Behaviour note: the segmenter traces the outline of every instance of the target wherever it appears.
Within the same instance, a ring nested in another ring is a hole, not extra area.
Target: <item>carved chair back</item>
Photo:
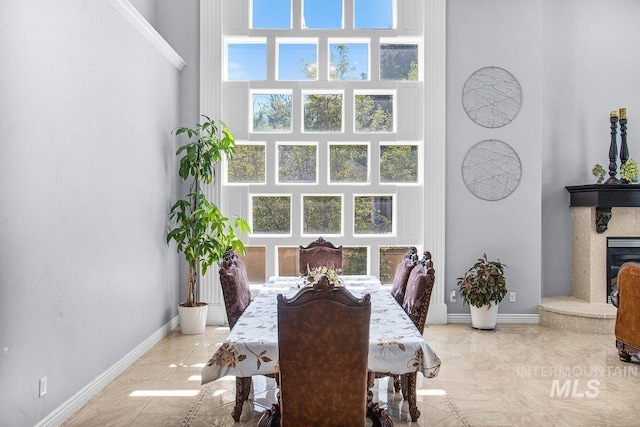
[[[306,274],[311,269],[322,266],[325,266],[337,269],[342,269],[342,245],[336,247],[335,245],[319,236],[319,238],[305,247],[300,244],[299,255],[299,270],[301,274]]]
[[[367,364],[369,344],[369,329],[371,310],[370,295],[366,295],[360,299],[353,296],[346,288],[329,283],[326,277],[322,277],[316,284],[303,288],[291,299],[278,295],[278,327],[281,424],[285,426],[329,426],[364,425],[367,411]]]

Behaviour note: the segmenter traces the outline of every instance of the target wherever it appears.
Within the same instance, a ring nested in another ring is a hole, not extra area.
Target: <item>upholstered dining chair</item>
[[[435,272],[430,252],[426,251],[421,260],[417,261],[415,267],[412,267],[407,278],[406,288],[401,305],[418,330],[423,334],[432,291],[435,279]],[[395,392],[402,391],[403,398],[408,401],[410,414],[414,423],[421,414],[417,408],[416,389],[417,374],[415,372],[401,375],[392,374],[383,372],[370,372],[370,383],[376,378],[389,377],[393,384]]]
[[[345,288],[329,282],[323,275],[316,284],[303,287],[293,298],[285,298],[281,294],[277,296],[279,358],[278,362],[280,391],[279,402],[265,412],[258,423],[259,427],[283,426],[287,427],[310,426],[336,427],[353,426],[364,426],[366,418],[372,415],[368,408],[367,370],[371,308],[370,295],[366,295],[362,298],[356,298]],[[373,426],[393,426],[383,409],[378,408],[378,416],[372,418]]]
[[[224,255],[219,272],[222,291],[228,322],[231,330],[237,321],[251,301],[251,295],[244,262],[234,253],[232,248],[228,247]],[[232,411],[232,416],[237,423],[242,412],[243,402],[248,398],[251,388],[251,377],[236,377],[236,403]]]
[[[618,355],[621,361],[630,362],[632,358],[640,359],[640,262],[625,262],[619,269],[617,277],[617,290],[612,293],[612,302],[617,308],[615,327],[616,347],[618,351]]]
[[[251,301],[251,295],[244,263],[233,251],[229,246],[223,257],[221,264],[221,268],[219,271],[221,284],[227,317],[230,328],[233,328],[237,320]]]
[[[433,267],[431,252],[425,251],[423,257],[412,270],[407,281],[407,285],[403,302],[403,308],[421,333],[423,332],[428,312],[431,295],[435,280],[435,271]]]
[[[417,247],[410,247],[409,251],[401,260],[398,264],[395,272],[391,290],[391,294],[401,307],[403,305],[407,282],[410,274],[412,270],[418,262]],[[374,374],[375,378],[380,378],[390,376],[395,392],[399,392],[401,389],[401,380],[399,375],[388,375],[390,374],[376,372]]]
[[[332,243],[320,237],[318,239],[312,242],[306,247],[300,245],[299,250],[299,268],[300,274],[306,274],[311,269],[322,266],[325,266],[337,269],[342,269],[342,245],[337,247]]]
[[[412,270],[407,281],[407,285],[403,303],[403,308],[422,335],[424,330],[432,292],[435,280],[435,272],[430,251],[425,251],[423,257]],[[416,394],[416,388],[417,372],[403,374],[401,378],[403,398],[409,402],[409,412],[414,423],[418,418],[421,412],[417,409]]]
[[[403,304],[407,283],[410,273],[417,263],[418,259],[417,251],[416,247],[411,247],[409,251],[397,265],[391,290],[391,294],[396,300],[401,307]]]

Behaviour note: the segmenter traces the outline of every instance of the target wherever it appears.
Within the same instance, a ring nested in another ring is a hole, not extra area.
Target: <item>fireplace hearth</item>
[[[571,295],[555,297],[543,297],[539,309],[540,323],[545,326],[579,332],[602,334],[613,334],[617,308],[607,303],[608,295],[607,283],[613,272],[609,273],[607,263],[608,238],[615,240],[620,238],[631,239],[640,235],[640,185],[626,184],[595,184],[589,185],[565,187],[570,194],[570,201],[572,224],[572,238]],[[628,258],[623,248],[619,261]]]

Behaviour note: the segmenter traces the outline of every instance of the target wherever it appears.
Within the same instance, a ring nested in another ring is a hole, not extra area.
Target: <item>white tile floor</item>
[[[389,393],[385,380],[375,382],[374,399],[387,408],[396,426],[414,425],[419,426],[533,426],[546,425],[569,426],[639,426],[640,419],[640,364],[619,362],[613,336],[571,333],[531,324],[499,324],[495,331],[477,331],[466,325],[432,325],[425,329],[425,337],[442,360],[442,366],[437,379],[425,379],[418,375],[418,399],[421,416],[416,423],[406,421],[407,407],[400,394]],[[234,400],[235,378],[225,378],[201,387],[199,370],[229,331],[223,328],[208,327],[205,334],[194,336],[180,334],[179,330],[173,331],[65,422],[63,427],[118,426],[239,426],[255,426],[262,411],[274,401],[277,391],[273,382],[261,376],[254,381],[254,396],[245,406],[240,423],[234,423],[230,415]]]

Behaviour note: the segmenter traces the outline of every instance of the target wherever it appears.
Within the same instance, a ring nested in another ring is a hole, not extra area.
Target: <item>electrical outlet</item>
[[[450,302],[456,302],[456,291],[451,291],[450,298]]]
[[[47,390],[47,375],[39,380],[39,397],[41,398],[46,394]]]
[[[510,297],[509,301],[512,302],[516,302],[516,292],[510,292]]]

